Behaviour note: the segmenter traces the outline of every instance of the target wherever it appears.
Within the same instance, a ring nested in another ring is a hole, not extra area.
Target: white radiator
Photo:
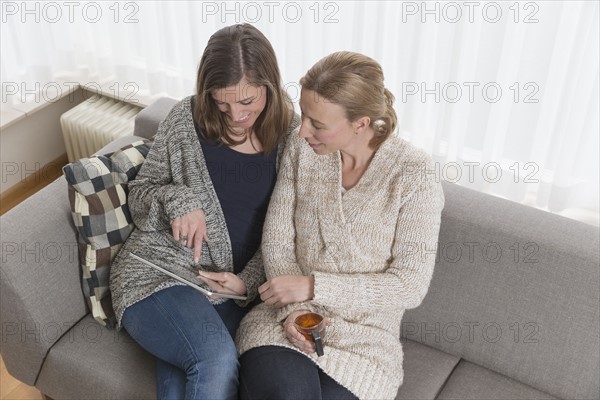
[[[119,137],[133,134],[134,126],[134,118],[142,108],[106,97],[100,96],[93,96],[60,116],[60,120],[69,162],[75,161],[85,157],[89,157],[110,142]]]

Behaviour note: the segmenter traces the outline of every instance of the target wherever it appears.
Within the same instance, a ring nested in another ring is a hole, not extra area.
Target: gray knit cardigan
[[[110,284],[113,305],[119,328],[125,309],[135,303],[160,290],[180,283],[129,257],[132,252],[163,266],[189,280],[200,283],[196,276],[197,269],[219,272],[233,272],[232,248],[224,216],[210,177],[194,125],[191,106],[191,95],[175,105],[166,118],[160,125],[151,149],[135,180],[129,183],[128,205],[136,227],[115,258],[111,267]],[[171,221],[196,209],[203,209],[206,216],[206,225],[209,243],[203,242],[200,263],[194,264],[193,251],[174,240],[171,229]],[[258,250],[242,271],[238,275],[246,284],[248,300],[236,302],[244,307],[256,298],[259,285],[265,281],[261,250]],[[299,126],[300,119],[295,115],[292,123],[278,147],[277,168],[287,139],[292,131]],[[216,304],[224,300],[211,300]]]

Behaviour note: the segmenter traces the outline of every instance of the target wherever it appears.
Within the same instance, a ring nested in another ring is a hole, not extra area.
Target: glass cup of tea
[[[295,328],[304,336],[306,340],[313,342],[315,344],[317,356],[321,356],[325,354],[323,349],[326,331],[326,320],[323,313],[319,308],[312,305],[311,309],[301,310],[305,312],[297,316],[294,321]]]

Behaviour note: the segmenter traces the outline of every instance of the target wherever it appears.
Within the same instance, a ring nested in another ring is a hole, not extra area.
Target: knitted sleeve
[[[294,224],[294,211],[296,207],[296,183],[298,160],[298,145],[302,143],[295,137],[291,137],[288,141],[281,160],[276,184],[270,202],[263,230],[262,250],[265,268],[266,279],[270,279],[276,276],[285,275],[303,275],[296,258],[295,247],[296,230]],[[291,304],[278,309],[278,320],[282,320],[301,305]]]
[[[266,280],[265,275],[263,258],[261,249],[258,249],[254,255],[246,265],[242,271],[237,276],[245,283],[247,291],[246,293],[247,299],[244,301],[240,300],[236,300],[236,302],[240,307],[245,307],[253,301],[258,295],[258,287]]]
[[[414,182],[415,189],[407,195],[398,214],[392,252],[392,260],[387,270],[382,273],[348,274],[312,272],[315,278],[315,301],[327,307],[349,310],[356,312],[370,312],[377,310],[411,309],[418,306],[425,296],[432,276],[442,211],[444,203],[444,197],[441,185],[433,176],[429,175],[419,182]]]
[[[186,141],[182,141],[178,131],[181,125],[176,123],[177,118],[183,118],[178,111],[179,106],[175,106],[172,112],[160,125],[152,147],[135,180],[129,182],[129,189],[128,202],[133,221],[138,228],[143,231],[151,231],[169,229],[173,220],[194,210],[203,208],[198,196],[194,194],[192,188],[186,185],[183,178],[184,171],[183,164],[183,158],[187,150],[182,147],[190,144]]]

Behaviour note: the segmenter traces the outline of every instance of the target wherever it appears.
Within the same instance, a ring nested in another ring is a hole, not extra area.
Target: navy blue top
[[[273,151],[265,157],[264,153],[246,154],[238,152],[221,143],[204,140],[204,133],[196,125],[196,132],[199,138],[206,162],[208,171],[224,215],[232,246],[234,269],[234,273],[239,273],[253,256],[260,246],[262,235],[262,229],[271,195],[276,181],[276,161],[277,151]],[[194,105],[192,98],[192,110]]]

